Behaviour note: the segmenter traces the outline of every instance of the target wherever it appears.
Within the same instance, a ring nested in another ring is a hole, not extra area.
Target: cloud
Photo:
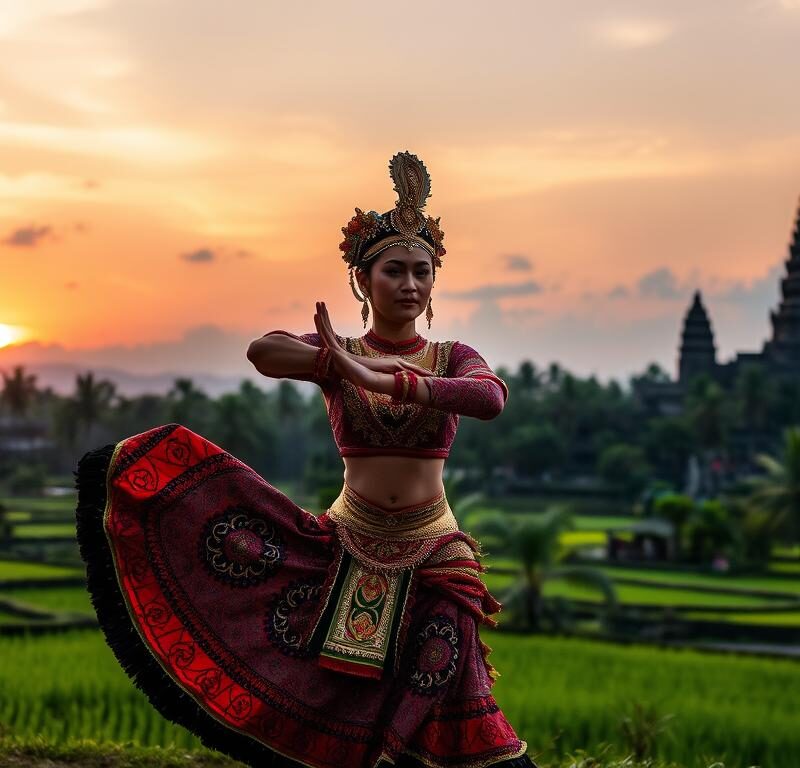
[[[181,254],[181,258],[191,263],[209,263],[213,261],[217,258],[217,254],[209,248],[201,248],[196,250]]]
[[[671,36],[674,30],[673,25],[669,22],[662,20],[649,20],[619,19],[600,23],[595,30],[596,36],[602,43],[612,48],[629,49],[651,47],[659,44]]]
[[[461,300],[477,300],[481,301],[492,300],[510,296],[515,296],[535,294],[541,292],[541,285],[533,280],[522,283],[510,284],[488,284],[462,291],[445,291],[441,293],[442,298]]]
[[[755,280],[748,285],[741,281],[736,281],[722,289],[709,294],[715,298],[723,301],[735,303],[755,303],[761,306],[769,306],[778,303],[780,291],[780,281],[785,273],[783,262],[772,266],[764,277]]]
[[[227,329],[210,324],[187,328],[180,338],[129,345],[112,345],[69,349],[61,344],[43,344],[37,341],[26,342],[13,347],[0,349],[0,368],[18,364],[30,365],[68,363],[93,368],[114,368],[144,375],[152,375],[170,372],[188,374],[209,373],[243,377],[253,373],[253,366],[246,358],[246,351],[250,341],[258,334]]]
[[[50,226],[29,226],[19,228],[15,230],[3,240],[5,244],[16,247],[34,247],[38,245],[40,241],[52,235],[52,230]]]
[[[527,256],[520,254],[511,254],[506,256],[506,266],[508,270],[515,271],[529,271],[533,269],[532,261]]]
[[[617,284],[610,290],[606,294],[608,298],[613,299],[618,299],[625,298],[629,297],[630,293],[629,289],[625,286],[621,284]]]
[[[637,280],[637,288],[640,296],[661,299],[676,299],[681,298],[685,295],[686,291],[678,285],[678,281],[672,270],[666,267],[661,267],[645,274]]]

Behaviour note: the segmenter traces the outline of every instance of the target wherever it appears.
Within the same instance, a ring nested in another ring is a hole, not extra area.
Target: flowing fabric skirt
[[[78,536],[94,606],[107,640],[124,669],[163,715],[195,732],[205,744],[252,765],[375,768],[395,765],[466,768],[534,766],[491,693],[494,672],[477,631],[499,607],[478,577],[477,544],[454,526],[446,500],[407,509],[409,516],[378,508],[348,489],[320,518],[307,512],[232,455],[180,425],[170,423],[86,454],[78,465]],[[395,529],[382,536],[375,528],[383,515]]]

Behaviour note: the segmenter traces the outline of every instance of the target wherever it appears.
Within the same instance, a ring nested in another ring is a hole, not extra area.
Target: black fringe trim
[[[146,646],[134,626],[118,583],[112,555],[104,530],[103,517],[105,509],[107,472],[116,445],[110,444],[84,454],[74,473],[78,495],[76,514],[76,527],[81,556],[86,565],[87,587],[105,639],[123,669],[161,715],[197,735],[205,746],[223,753],[248,765],[261,768],[303,768],[302,764],[280,755],[256,740],[223,725],[205,710],[168,675]],[[538,768],[526,755],[492,764],[492,768]],[[400,755],[395,768],[426,768],[423,764],[408,755]]]
[[[487,768],[539,768],[526,754],[521,756],[490,764]],[[391,764],[383,760],[376,768],[429,768],[426,764],[408,755],[401,755],[395,764]]]
[[[86,565],[87,584],[93,605],[106,640],[120,664],[137,687],[144,692],[150,702],[165,718],[186,728],[198,736],[204,745],[249,765],[264,768],[303,768],[301,764],[280,755],[254,739],[222,725],[174,682],[147,648],[134,626],[118,584],[113,558],[104,532],[103,517],[106,501],[106,476],[115,445],[110,444],[85,454],[78,464],[75,474],[78,497],[76,513],[76,527],[81,556]]]

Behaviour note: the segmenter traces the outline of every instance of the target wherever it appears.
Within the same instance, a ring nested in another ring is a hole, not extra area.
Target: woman
[[[500,608],[479,579],[478,544],[458,528],[442,487],[442,470],[461,415],[490,419],[502,411],[508,389],[475,351],[460,342],[429,342],[415,331],[415,321],[425,307],[430,327],[432,285],[444,251],[438,221],[421,214],[431,186],[425,166],[405,151],[389,163],[399,201],[386,214],[356,210],[341,246],[365,325],[371,303],[374,325],[362,338],[342,338],[334,332],[325,304],[317,302],[316,332],[298,336],[279,329],[251,343],[247,356],[263,375],[312,381],[320,385],[345,469],[343,491],[326,512],[315,518],[230,454],[178,424],[163,426],[87,454],[78,465],[78,533],[95,607],[109,643],[122,665],[164,715],[196,732],[206,744],[254,765],[374,768],[386,766],[519,767],[534,765],[489,691],[495,674],[476,628]]]

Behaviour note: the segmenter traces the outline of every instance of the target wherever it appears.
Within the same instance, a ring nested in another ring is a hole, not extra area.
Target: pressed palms
[[[494,513],[482,518],[475,526],[476,533],[483,538],[485,543],[496,546],[497,553],[514,558],[521,564],[520,579],[500,599],[507,609],[519,616],[531,630],[541,630],[546,613],[550,611],[553,622],[557,627],[564,623],[564,617],[556,613],[561,602],[555,602],[556,611],[543,596],[543,586],[546,581],[563,579],[571,583],[587,585],[603,592],[608,615],[617,608],[617,601],[613,582],[604,573],[591,567],[566,565],[561,562],[566,555],[559,542],[561,533],[575,527],[566,506],[554,505],[542,512],[517,515]]]

